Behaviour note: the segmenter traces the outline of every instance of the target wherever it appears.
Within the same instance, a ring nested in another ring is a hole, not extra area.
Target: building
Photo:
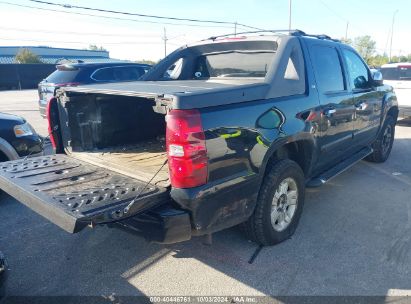
[[[22,49],[28,49],[33,53],[39,56],[43,63],[50,64],[56,64],[64,60],[72,61],[97,62],[111,62],[120,61],[113,59],[109,58],[109,51],[100,51],[86,50],[76,49],[56,48],[44,46],[0,46],[0,64],[12,64],[16,63],[15,58],[16,54]]]

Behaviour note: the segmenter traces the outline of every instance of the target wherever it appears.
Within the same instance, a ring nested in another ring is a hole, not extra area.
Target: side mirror
[[[383,77],[381,72],[375,69],[372,69],[371,71],[372,75],[372,79],[373,79],[375,85],[379,86],[383,85]]]

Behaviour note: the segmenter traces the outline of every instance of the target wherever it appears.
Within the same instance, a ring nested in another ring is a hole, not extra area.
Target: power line
[[[90,42],[70,41],[64,41],[46,40],[30,39],[10,38],[6,38],[0,37],[0,40],[15,41],[24,41],[42,43],[52,43],[73,44],[89,44]],[[138,41],[140,42],[134,41],[124,41],[120,42],[103,42],[98,44],[107,45],[124,45],[143,44],[162,44],[162,42],[144,41]]]
[[[354,28],[361,32],[364,30],[362,29],[361,29],[355,26],[354,27],[351,21],[347,18],[346,18],[340,14],[335,10],[333,9],[322,0],[319,0],[320,3],[331,12],[341,20],[346,23],[346,37],[348,33],[348,27],[349,25]]]
[[[7,30],[21,32],[32,32],[36,33],[55,34],[71,34],[75,35],[92,36],[116,37],[135,37],[133,38],[140,37],[155,37],[155,35],[151,34],[144,35],[124,34],[108,34],[92,32],[82,32],[66,31],[62,31],[42,30],[28,29],[9,27],[0,27],[0,30]]]
[[[5,1],[0,1],[1,4],[11,5],[14,6],[27,8],[45,11],[48,11],[62,13],[78,15],[84,16],[101,18],[106,19],[118,20],[125,21],[129,21],[143,23],[147,23],[164,25],[183,26],[195,27],[210,28],[221,28],[232,29],[232,27],[225,26],[221,25],[208,25],[180,23],[162,22],[152,21],[146,20],[142,20],[127,18],[122,18],[110,16],[105,16],[85,13],[77,12],[72,12],[61,10],[52,9],[33,6],[20,4],[12,3]]]
[[[326,3],[321,0],[319,0],[320,3],[330,11],[336,16],[342,20],[342,21],[347,22],[348,22],[348,19],[345,18],[338,13],[326,4]]]
[[[170,17],[151,15],[136,13],[125,12],[95,8],[66,4],[62,4],[44,1],[36,0],[27,0],[29,1],[37,3],[68,8],[74,8],[78,9],[95,11],[107,13],[121,14],[123,15],[143,17],[149,18],[162,19],[178,21],[202,22],[207,23],[230,24],[234,24],[234,22],[219,21],[205,20],[192,19],[184,18]]]
[[[240,25],[251,29],[262,30],[258,28],[235,22],[224,21],[210,20],[206,20],[187,18],[171,17],[165,16],[151,15],[138,13],[134,13],[119,11],[102,9],[89,7],[72,5],[68,4],[61,4],[52,2],[37,0],[29,0],[29,1],[37,3],[67,8],[71,8],[101,12],[108,13],[126,15],[131,16],[135,16],[147,18],[161,19],[164,20],[183,21],[203,23],[223,24],[228,25]]]

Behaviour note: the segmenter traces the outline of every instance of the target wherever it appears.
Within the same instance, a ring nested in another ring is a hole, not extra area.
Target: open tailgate
[[[75,233],[90,225],[114,222],[140,213],[148,209],[163,203],[169,198],[167,188],[158,187],[135,179],[70,157],[66,155],[59,154],[6,162],[0,164],[0,188],[33,210],[70,233]],[[140,194],[129,211],[125,214],[124,209],[139,194]]]

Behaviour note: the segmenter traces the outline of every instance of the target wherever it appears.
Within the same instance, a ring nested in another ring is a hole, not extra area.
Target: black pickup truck
[[[104,224],[137,232],[154,242],[169,243],[187,240],[193,236],[206,235],[241,223],[249,238],[263,245],[272,245],[284,240],[294,233],[303,209],[305,187],[319,186],[362,159],[378,162],[384,162],[390,154],[398,112],[396,97],[391,87],[383,85],[381,73],[371,71],[354,49],[324,35],[309,35],[300,31],[274,32],[215,37],[180,48],[168,56],[145,75],[142,81],[62,88],[48,106],[49,132],[57,154],[1,164],[0,187],[26,205],[67,231],[75,233],[85,228]]]

